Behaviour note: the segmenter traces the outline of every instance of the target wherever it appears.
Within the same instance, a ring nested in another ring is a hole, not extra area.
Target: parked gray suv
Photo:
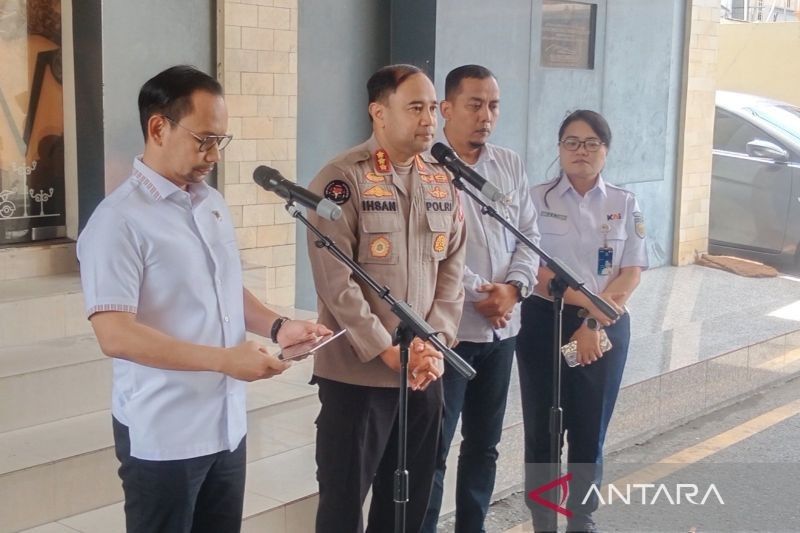
[[[718,91],[716,97],[716,108],[710,205],[709,249],[711,253],[740,256],[782,266],[789,264],[800,267],[800,107],[786,103],[746,94]]]

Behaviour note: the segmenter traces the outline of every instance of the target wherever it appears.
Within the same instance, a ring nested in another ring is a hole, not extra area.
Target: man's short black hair
[[[223,88],[217,80],[196,68],[188,65],[177,65],[164,70],[146,82],[142,87],[139,93],[138,102],[141,128],[146,142],[147,138],[147,124],[151,116],[159,114],[167,116],[176,122],[192,111],[191,95],[198,90],[205,91],[214,95],[223,95]]]
[[[391,94],[395,92],[400,85],[408,78],[413,75],[424,72],[421,69],[413,65],[405,64],[397,64],[383,67],[374,73],[369,79],[367,83],[367,89],[370,103],[381,101],[382,103]]]
[[[445,85],[445,99],[451,101],[456,96],[462,80],[468,78],[480,79],[493,78],[497,79],[492,72],[487,68],[479,65],[470,64],[461,66],[454,69],[449,72],[446,78]]]

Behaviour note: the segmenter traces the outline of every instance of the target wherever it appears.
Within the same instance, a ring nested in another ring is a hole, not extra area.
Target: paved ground
[[[619,476],[635,471],[641,475],[642,468],[669,457],[667,475],[644,473],[647,482],[669,486],[674,500],[676,483],[691,483],[698,486],[702,497],[713,483],[724,501],[723,505],[712,495],[707,506],[693,505],[669,506],[665,496],[653,507],[604,505],[595,515],[603,531],[621,531],[642,533],[660,531],[704,533],[714,531],[730,533],[737,531],[780,532],[800,532],[800,430],[800,378],[761,392],[741,402],[704,416],[643,443],[608,456],[606,481],[623,481]],[[518,492],[492,505],[486,524],[487,532],[530,531],[529,516],[522,493]],[[440,532],[454,532],[453,518],[440,524]]]

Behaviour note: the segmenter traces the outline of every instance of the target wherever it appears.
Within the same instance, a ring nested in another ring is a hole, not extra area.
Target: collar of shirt
[[[579,196],[581,195],[574,189],[572,184],[565,174],[562,173],[561,179],[558,184],[555,191],[559,196],[563,196],[568,191],[573,191],[573,193]],[[597,183],[593,188],[586,192],[586,196],[592,197],[591,196],[599,192],[603,197],[607,197],[607,189],[602,175],[598,175]]]
[[[496,159],[492,144],[491,145],[487,143],[481,148],[478,159],[473,167],[481,165],[487,163]]]
[[[495,155],[493,147],[490,143],[485,143],[481,149],[478,158],[474,164],[470,164],[465,161],[463,162],[472,168],[476,168],[488,162],[495,160]],[[441,135],[436,138],[435,142],[441,142],[451,148],[459,158],[461,157],[455,150],[447,138],[443,130]]]
[[[195,206],[203,202],[209,195],[209,186],[204,181],[196,184],[190,184],[185,191],[166,178],[161,175],[143,162],[141,154],[135,157],[133,164],[133,175],[142,184],[155,200],[161,200],[166,199],[175,194],[181,192],[188,192],[192,205]]]
[[[464,161],[465,164],[486,178],[484,174],[489,169],[488,164],[496,161],[496,157],[494,147],[489,143],[485,143],[481,149],[479,156],[475,163],[471,164]],[[462,158],[452,146],[442,130],[441,136],[437,136],[437,141],[441,142],[449,147],[456,153],[457,157]],[[501,189],[507,195],[510,191],[504,190],[505,184],[496,181],[502,176],[492,176],[490,180],[493,180],[495,185]],[[462,178],[461,183],[470,188],[472,192],[479,193],[479,189],[475,188],[472,184]],[[465,198],[466,201],[472,201],[471,199]],[[461,192],[459,194],[463,195],[465,193]]]

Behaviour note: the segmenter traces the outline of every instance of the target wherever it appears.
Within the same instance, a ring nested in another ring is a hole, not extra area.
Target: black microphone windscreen
[[[264,165],[260,165],[253,171],[253,178],[256,183],[265,189],[270,190],[274,186],[275,182],[282,178],[282,177],[279,171],[273,168]]]
[[[440,163],[444,164],[447,160],[451,160],[454,156],[454,151],[443,143],[438,142],[433,145],[431,149],[431,153]]]

